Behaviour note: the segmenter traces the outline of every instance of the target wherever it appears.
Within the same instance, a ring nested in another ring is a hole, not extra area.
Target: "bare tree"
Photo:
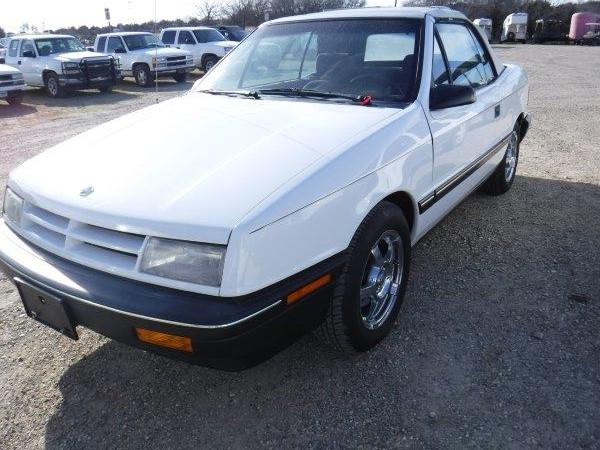
[[[212,0],[203,0],[198,4],[196,6],[201,23],[208,25],[213,25],[219,20],[221,11],[221,7],[216,1]]]

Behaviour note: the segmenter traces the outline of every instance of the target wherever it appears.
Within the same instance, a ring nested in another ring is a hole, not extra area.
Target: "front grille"
[[[184,56],[171,57],[167,57],[166,60],[168,62],[174,61],[178,61],[185,62],[186,58],[185,54]]]
[[[112,76],[112,66],[113,68],[112,60],[108,59],[84,59],[82,62],[82,70],[90,79],[102,77],[105,78]]]
[[[16,80],[4,81],[0,81],[0,87],[25,85],[24,84],[24,80],[22,79],[18,79]]]
[[[73,220],[38,207],[30,203],[25,203],[19,232],[24,237],[40,247],[64,257],[102,270],[125,274],[135,271],[138,258],[141,254],[144,242],[145,236],[108,229]]]
[[[0,75],[0,81],[11,80],[12,80],[12,74],[7,74],[3,75]]]

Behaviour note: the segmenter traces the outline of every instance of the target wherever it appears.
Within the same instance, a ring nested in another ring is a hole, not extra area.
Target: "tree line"
[[[93,41],[97,34],[109,32],[118,29],[124,31],[159,31],[163,28],[172,26],[227,25],[238,25],[244,27],[255,27],[267,20],[288,16],[334,9],[363,7],[366,0],[230,0],[223,4],[213,0],[203,0],[197,6],[196,17],[185,19],[153,21],[136,24],[127,24],[119,23],[113,27],[85,26],[56,29],[52,32],[74,35],[85,41]],[[554,5],[544,0],[527,1],[517,0],[485,0],[481,1],[433,0],[409,0],[409,6],[449,6],[462,12],[471,19],[487,17],[492,20],[495,40],[499,38],[504,18],[509,14],[515,12],[525,12],[529,14],[528,32],[532,33],[535,27],[535,21],[539,19],[554,19],[560,21],[567,33],[572,14],[583,11],[600,13],[600,1],[591,1],[583,3],[566,3]],[[6,34],[0,26],[0,38]],[[34,31],[28,24],[27,29],[21,31]]]

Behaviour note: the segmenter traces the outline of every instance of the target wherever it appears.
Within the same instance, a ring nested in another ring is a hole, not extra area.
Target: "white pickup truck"
[[[118,33],[99,34],[96,38],[94,46],[96,52],[105,52],[119,59],[121,71],[124,76],[133,76],[137,84],[141,86],[151,86],[156,77],[170,76],[179,83],[186,82],[187,74],[195,68],[191,54],[186,51],[174,48],[166,48],[153,34],[146,32],[122,32]]]
[[[413,245],[478,187],[491,195],[505,194],[515,182],[521,144],[529,127],[527,75],[519,66],[501,63],[483,36],[463,14],[446,8],[358,8],[284,18],[262,24],[185,95],[137,111],[87,131],[24,163],[9,174],[0,228],[0,267],[18,287],[27,315],[75,339],[80,325],[131,345],[195,363],[234,370],[256,364],[312,329],[337,349],[358,353],[376,346],[395,325],[407,287]]]
[[[114,57],[106,55],[101,55],[86,50],[79,40],[72,36],[64,35],[40,34],[42,35],[20,35],[12,37],[9,42],[6,64],[18,69],[22,72],[27,85],[32,86],[45,87],[49,96],[54,97],[62,97],[68,89],[98,88],[102,92],[109,92],[121,77]]]
[[[4,99],[11,105],[21,104],[23,97],[23,90],[25,89],[25,85],[23,75],[19,70],[4,64],[0,64],[0,99]]]
[[[161,30],[160,38],[163,44],[176,47],[190,52],[193,56],[195,65],[202,70],[206,72],[212,68],[220,59],[238,44],[238,42],[227,40],[220,32],[213,28],[205,27],[172,27]]]

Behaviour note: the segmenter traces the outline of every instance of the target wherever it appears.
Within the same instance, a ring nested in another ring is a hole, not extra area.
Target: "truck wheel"
[[[513,32],[509,32],[507,35],[507,41],[512,42],[516,41],[515,40],[515,34]]]
[[[139,64],[134,67],[133,73],[137,85],[144,87],[151,86],[153,80],[151,74],[150,70],[148,66],[144,64]]]
[[[64,89],[60,86],[58,77],[55,73],[51,72],[52,73],[47,74],[45,78],[45,84],[47,93],[50,97],[54,98],[58,98],[63,97],[65,93]]]
[[[173,75],[173,79],[178,83],[183,83],[187,81],[187,73],[184,73],[180,74],[175,74]]]
[[[339,350],[351,353],[368,350],[381,341],[390,331],[398,315],[405,293],[410,265],[411,242],[409,229],[403,213],[398,207],[391,203],[384,201],[377,205],[365,218],[356,232],[348,249],[349,257],[341,274],[335,283],[333,296],[325,320],[315,333],[322,341]]]
[[[22,91],[17,91],[19,92],[10,93],[6,99],[9,105],[18,105],[22,103],[23,99],[24,96]]]
[[[218,61],[218,58],[214,56],[207,56],[204,60],[202,67],[202,69],[205,73],[209,71]]]
[[[484,191],[490,195],[495,196],[504,194],[509,190],[513,183],[515,178],[519,154],[519,127],[517,123],[510,136],[503,159],[496,169],[489,178],[484,185]]]

